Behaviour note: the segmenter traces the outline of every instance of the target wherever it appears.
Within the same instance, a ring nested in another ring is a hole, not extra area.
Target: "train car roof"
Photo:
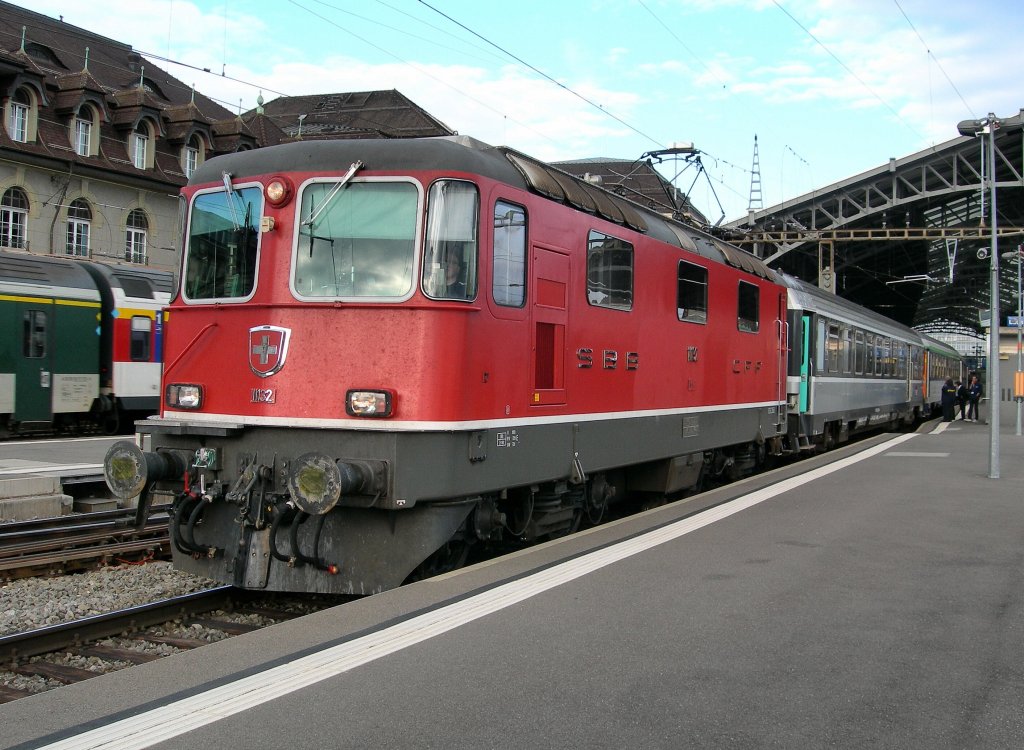
[[[896,336],[922,342],[922,335],[914,330],[880,314],[782,272],[775,272],[778,278],[788,289],[789,307],[817,312],[837,320],[857,325],[863,328],[892,336]]]
[[[237,180],[253,176],[300,171],[331,171],[344,174],[357,159],[369,170],[398,171],[445,169],[479,175],[539,194],[549,199],[649,235],[663,242],[688,250],[715,262],[727,264],[766,279],[774,279],[774,273],[758,258],[694,227],[666,217],[626,198],[507,147],[495,147],[467,136],[446,136],[430,138],[317,140],[296,142],[220,156],[203,163],[190,180],[191,185],[221,182],[225,172]]]
[[[929,351],[938,352],[957,359],[963,358],[961,353],[952,346],[944,342],[926,334],[919,334],[924,341],[924,345]]]
[[[159,294],[163,299],[157,301],[166,301],[174,292],[174,275],[167,271],[133,266],[113,265],[97,262],[88,262],[82,261],[82,265],[93,274],[100,274],[110,286],[121,288],[125,295],[130,298],[151,299],[157,300]]]
[[[22,293],[98,301],[100,297],[94,281],[82,266],[70,259],[13,251],[0,251],[0,290],[9,293]]]

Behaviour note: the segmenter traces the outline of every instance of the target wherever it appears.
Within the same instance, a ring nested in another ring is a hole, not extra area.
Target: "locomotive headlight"
[[[393,411],[393,395],[390,391],[382,390],[349,390],[346,395],[346,411],[350,416],[378,418],[391,416]]]
[[[197,409],[202,406],[203,398],[203,386],[196,384],[170,384],[166,387],[165,394],[165,405],[170,408],[191,409]]]
[[[292,189],[290,181],[286,178],[281,176],[274,176],[266,186],[265,194],[269,203],[276,208],[278,208],[287,203],[292,194]]]

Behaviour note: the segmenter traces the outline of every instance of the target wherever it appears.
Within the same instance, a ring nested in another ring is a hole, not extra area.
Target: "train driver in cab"
[[[467,289],[465,279],[463,272],[463,266],[461,254],[457,252],[451,252],[448,256],[445,268],[445,289],[444,296],[448,298],[467,299],[466,293]]]

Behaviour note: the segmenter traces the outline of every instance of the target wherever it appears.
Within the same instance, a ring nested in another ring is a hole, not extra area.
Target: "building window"
[[[496,304],[511,307],[522,307],[525,301],[526,275],[527,216],[524,208],[498,200],[495,204],[494,213],[493,261],[492,295]]]
[[[182,159],[182,165],[186,178],[191,178],[195,171],[203,160],[203,149],[202,144],[198,136],[193,135],[183,150]]]
[[[75,123],[74,145],[76,153],[82,156],[90,156],[90,147],[92,128],[92,121],[76,118]]]
[[[11,248],[27,248],[26,236],[27,218],[29,205],[27,197],[24,191],[15,187],[7,190],[0,201],[0,246]]]
[[[590,305],[628,311],[633,306],[633,248],[632,243],[591,230],[588,237],[587,258],[587,297]]]
[[[148,221],[144,212],[139,209],[134,209],[129,213],[126,224],[126,235],[125,258],[128,262],[143,264],[147,263],[147,243]]]
[[[138,169],[146,169],[149,163],[148,154],[149,145],[150,141],[148,128],[144,124],[140,124],[136,130],[131,134],[130,141],[130,154],[133,165]]]
[[[89,246],[91,219],[91,210],[87,201],[83,199],[77,199],[69,205],[68,212],[66,255],[87,257],[89,253]]]
[[[32,100],[24,89],[19,89],[11,99],[9,106],[8,123],[8,131],[12,140],[25,143],[29,141],[29,133],[30,115],[32,111]]]

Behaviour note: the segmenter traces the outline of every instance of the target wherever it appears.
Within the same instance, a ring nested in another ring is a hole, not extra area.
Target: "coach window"
[[[865,336],[863,331],[859,330],[855,332],[855,374],[863,374],[865,370]]]
[[[42,358],[46,356],[47,331],[47,314],[43,311],[31,310],[25,312],[23,318],[23,356],[27,358]]]
[[[133,316],[131,320],[130,343],[130,357],[132,361],[149,361],[151,357],[151,344],[153,320],[145,316]]]
[[[704,324],[707,320],[707,300],[708,272],[706,268],[683,261],[679,261],[677,275],[677,320]]]
[[[739,330],[746,332],[757,332],[759,328],[759,288],[755,285],[740,280],[738,290],[738,308],[737,317]]]
[[[495,204],[493,228],[492,293],[495,304],[510,307],[522,307],[525,301],[526,275],[527,215],[523,207],[497,200]]]
[[[412,182],[398,180],[348,181],[331,180],[308,184],[302,191],[299,213],[300,222],[292,281],[294,294],[301,298],[334,298],[391,299],[408,296],[413,292],[415,247],[420,192]]]
[[[260,220],[263,204],[262,189],[255,187],[234,188],[230,193],[221,190],[197,194],[192,205],[188,231],[188,241],[183,290],[186,299],[196,300],[234,299],[247,297],[254,291]]]
[[[466,181],[442,180],[431,185],[428,196],[426,238],[425,243],[422,282],[424,293],[435,299],[469,300],[475,298],[477,285],[477,233],[479,209],[479,195],[475,185]]]
[[[821,318],[817,318],[817,329],[815,355],[815,368],[817,372],[824,372],[826,369],[826,322]]]
[[[590,305],[628,311],[633,306],[633,246],[629,242],[591,230],[588,237],[587,262],[587,297]]]
[[[845,374],[850,374],[852,371],[852,345],[851,332],[848,326],[844,325],[841,329],[840,356],[840,370]]]
[[[839,372],[839,352],[840,346],[839,325],[835,323],[828,324],[827,339],[827,371],[832,373]]]

